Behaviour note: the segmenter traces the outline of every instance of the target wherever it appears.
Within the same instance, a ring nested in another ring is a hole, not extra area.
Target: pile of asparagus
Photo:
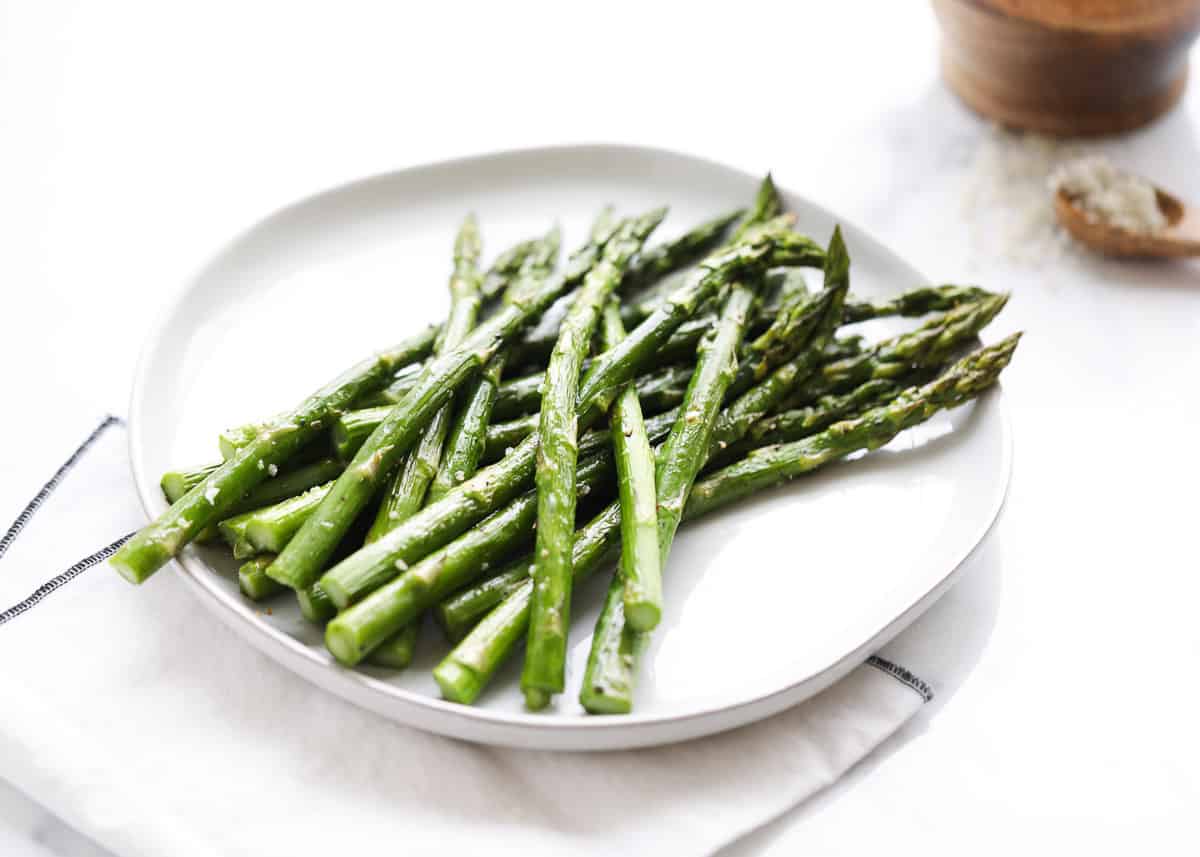
[[[479,230],[472,216],[465,220],[455,241],[447,320],[353,366],[286,413],[220,435],[221,463],[165,474],[161,485],[171,507],[120,549],[110,562],[128,580],[140,584],[193,540],[224,540],[240,560],[239,586],[256,602],[293,592],[305,617],[324,626],[327,648],[341,664],[408,667],[425,614],[435,615],[454,647],[433,672],[446,699],[471,704],[524,639],[521,685],[529,709],[541,709],[563,691],[574,582],[616,561],[581,684],[580,701],[593,714],[631,711],[639,654],[664,611],[663,574],[679,524],[852,453],[877,448],[941,410],[964,404],[994,383],[1014,352],[1018,335],[971,352],[977,334],[1003,308],[1007,297],[972,287],[922,287],[877,304],[848,295],[850,259],[838,229],[824,248],[796,232],[768,175],[748,212],[727,213],[666,243],[646,247],[665,210],[620,219],[603,210],[586,240],[560,267],[558,229],[510,248],[483,271]],[[870,345],[842,328],[871,318],[931,316],[911,331]],[[809,290],[804,268],[822,270],[822,289]]]

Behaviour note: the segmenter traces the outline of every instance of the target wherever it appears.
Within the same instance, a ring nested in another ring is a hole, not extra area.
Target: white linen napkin
[[[0,508],[17,521],[0,540],[0,669],[7,691],[0,707],[0,774],[87,836],[122,857],[348,854],[381,847],[412,855],[486,852],[496,855],[709,854],[774,818],[830,784],[912,717],[930,697],[929,687],[900,667],[876,657],[818,696],[773,718],[725,734],[658,749],[592,754],[547,753],[490,748],[433,736],[392,723],[313,687],[235,638],[168,570],[136,590],[102,565],[115,540],[144,522],[129,473],[124,427],[116,418],[78,427],[74,440],[64,446],[61,427],[22,462],[19,478],[0,485]],[[25,502],[83,438],[88,438],[27,508]]]

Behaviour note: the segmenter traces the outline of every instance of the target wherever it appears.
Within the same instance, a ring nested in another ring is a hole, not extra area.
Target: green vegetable
[[[875,318],[891,316],[913,317],[941,311],[948,311],[967,303],[974,303],[995,295],[982,288],[970,286],[943,285],[912,289],[888,301],[873,303],[848,298],[844,308],[843,323],[849,324]]]
[[[525,636],[528,627],[533,588],[533,581],[527,578],[516,590],[481,621],[434,670],[434,676],[445,698],[451,701],[469,704],[475,700],[503,662]],[[619,543],[619,504],[614,502],[575,535],[572,552],[572,568],[576,578],[582,578],[615,554]]]
[[[648,438],[636,388],[630,383],[612,405],[610,422],[621,512],[622,553],[620,571],[625,615],[634,629],[641,632],[652,630],[660,622],[662,607],[661,563],[658,540],[655,483],[655,458]],[[624,337],[625,333],[617,303],[610,303],[604,314],[603,338],[606,347],[612,347]]]
[[[591,714],[626,714],[632,710],[635,674],[634,667],[650,635],[635,630],[629,616],[622,574],[618,571],[612,579],[594,629],[589,656],[582,680],[579,698],[582,706]]]
[[[505,306],[473,330],[459,345],[431,360],[416,385],[366,441],[316,512],[305,524],[269,569],[270,576],[296,589],[306,588],[319,577],[337,544],[360,511],[365,507],[405,453],[410,451],[424,426],[449,399],[527,324],[542,313],[551,303],[581,280],[595,259],[585,255],[559,274],[547,280],[527,302]]]
[[[418,442],[392,478],[366,540],[373,541],[419,510],[424,503],[425,495],[437,472],[446,438],[454,415],[452,401],[442,406],[433,416]],[[449,283],[451,301],[449,314],[435,351],[438,356],[458,346],[474,327],[482,302],[479,260],[482,250],[477,223],[473,215],[468,215],[460,229],[454,245],[454,268]]]
[[[954,352],[973,340],[980,330],[996,316],[1007,302],[1009,296],[1002,294],[988,297],[976,302],[961,305],[929,320],[917,329],[881,342],[862,354],[825,365],[808,383],[797,389],[789,401],[789,405],[810,402],[828,393],[845,392],[869,380],[897,378],[916,368],[936,366],[953,356]]]
[[[454,540],[409,566],[402,564],[396,577],[338,615],[326,628],[326,644],[332,654],[343,664],[354,665],[446,596],[477,579],[484,571],[484,566],[502,559],[514,549],[528,544],[537,512],[536,494],[528,492],[508,506],[494,513]],[[580,468],[578,490],[590,492],[612,477],[612,456],[604,453],[592,458]],[[338,597],[323,581],[321,585],[337,602]]]
[[[708,253],[723,241],[732,223],[745,213],[740,210],[736,210],[701,223],[677,238],[657,245],[639,254],[624,276],[619,287],[622,293],[627,294],[642,290],[654,283],[696,261]]]
[[[218,526],[221,535],[233,548],[237,557],[240,543],[249,546],[253,554],[270,553],[276,554],[284,549],[333,487],[334,482],[328,482],[273,505],[253,510],[222,521]]]
[[[430,487],[429,500],[435,500],[476,472],[484,450],[488,429],[502,374],[508,355],[507,350],[497,354],[485,367],[479,378],[467,389],[463,405],[459,411],[437,474]],[[520,301],[542,281],[552,273],[559,247],[559,233],[555,228],[542,239],[524,262],[519,277],[514,280],[506,293],[506,302]]]
[[[855,419],[836,423],[820,433],[792,443],[764,447],[751,453],[744,459],[709,475],[693,489],[687,508],[689,516],[699,516],[741,498],[754,491],[775,485],[857,451],[883,446],[904,430],[925,421],[938,412],[965,403],[992,385],[1009,362],[1021,336],[1015,334],[993,345],[980,349],[957,362],[932,381],[921,387],[911,388],[891,402],[868,411]]]
[[[667,212],[659,208],[639,218],[624,221],[605,245],[600,262],[590,271],[561,324],[558,340],[548,365],[539,422],[540,445],[535,474],[538,502],[535,560],[535,599],[521,682],[528,708],[543,708],[551,694],[563,690],[572,573],[570,563],[575,513],[578,425],[576,406],[582,364],[595,332],[600,313],[636,253]]]
[[[891,439],[898,431],[916,424],[941,409],[960,405],[990,386],[1007,363],[1019,337],[1014,336],[965,358],[932,383],[939,386],[916,388],[902,398],[904,418],[898,421],[887,416],[894,404],[869,412],[858,420],[838,424],[799,443],[765,449],[736,464],[705,477],[694,486],[683,514],[689,520],[724,506],[752,492],[861,449],[874,447]],[[528,621],[532,582],[528,579],[488,613],[433,671],[446,700],[472,704],[522,638]],[[619,540],[619,504],[613,502],[577,533],[572,564],[577,578],[584,577],[614,554]],[[619,704],[621,696],[606,688],[601,690],[602,704]],[[520,565],[515,563],[503,573],[511,584]],[[455,597],[459,603],[466,603],[471,589]],[[457,619],[467,625],[473,618],[463,612]]]
[[[356,399],[382,385],[401,366],[406,365],[427,351],[433,336],[427,331],[355,366],[314,393],[292,411],[277,418],[251,442],[243,447],[179,499],[156,520],[133,536],[109,561],[113,568],[130,582],[142,583],[209,525],[223,518],[241,499],[283,465],[322,430],[328,420],[345,409]]]

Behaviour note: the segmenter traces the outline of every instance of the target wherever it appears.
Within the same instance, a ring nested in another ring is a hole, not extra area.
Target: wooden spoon
[[[1055,193],[1055,209],[1058,220],[1073,237],[1102,254],[1127,257],[1183,257],[1200,255],[1200,215],[1177,198],[1156,187],[1157,202],[1167,221],[1167,227],[1159,232],[1147,234],[1134,233],[1111,225],[1100,220],[1089,220],[1087,215],[1063,189]]]

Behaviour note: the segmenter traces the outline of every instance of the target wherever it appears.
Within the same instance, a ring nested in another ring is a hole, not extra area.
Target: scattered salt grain
[[[1013,132],[994,126],[970,155],[962,199],[962,212],[969,229],[972,257],[997,258],[1033,267],[1039,267],[1060,257],[1070,244],[1070,237],[1058,224],[1054,213],[1052,196],[1047,190],[1047,182],[1058,167],[1080,156],[1083,151],[1075,144],[1065,143],[1036,135]]]
[[[272,477],[275,477],[278,473],[278,468],[276,464],[272,463],[273,464],[268,465],[267,470],[268,474]]]
[[[1049,182],[1051,191],[1064,191],[1084,213],[1089,222],[1106,224],[1136,234],[1151,234],[1163,230],[1167,225],[1167,220],[1159,206],[1154,187],[1143,179],[1119,169],[1103,156],[1088,156],[1070,162],[1058,168],[1051,176]]]
[[[206,487],[204,493],[204,497],[210,505],[214,505],[219,492],[218,486],[210,483]]]

